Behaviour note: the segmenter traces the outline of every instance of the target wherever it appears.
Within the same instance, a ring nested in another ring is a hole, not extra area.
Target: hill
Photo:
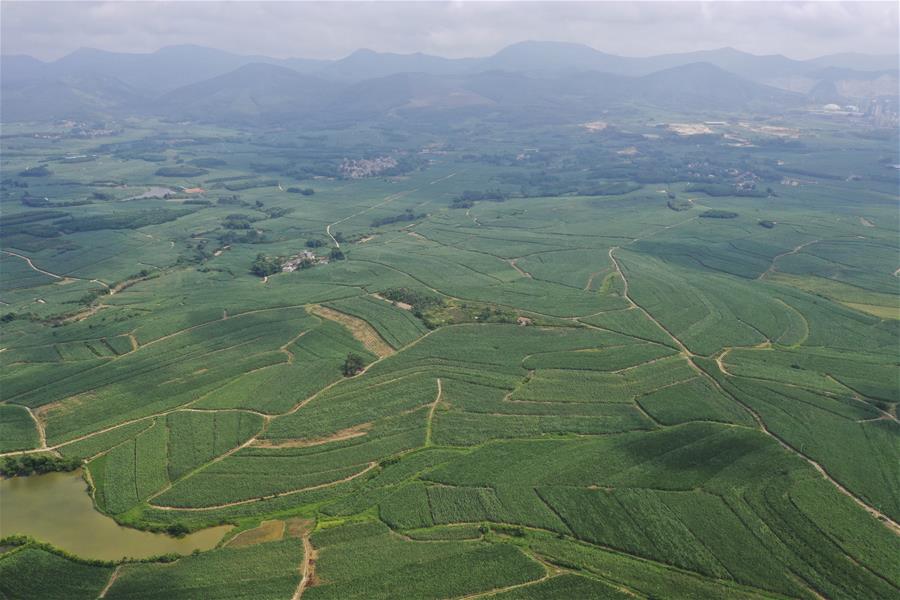
[[[160,97],[152,111],[173,118],[181,119],[238,121],[295,118],[324,108],[325,102],[339,87],[335,84],[312,76],[300,74],[288,68],[269,64],[255,63],[242,66],[226,74],[179,88]]]

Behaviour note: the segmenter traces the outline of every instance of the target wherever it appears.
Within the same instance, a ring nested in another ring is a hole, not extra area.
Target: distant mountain
[[[900,55],[871,55],[856,53],[841,53],[821,57],[805,61],[806,63],[820,67],[832,67],[848,69],[856,71],[895,71],[900,70]]]
[[[27,56],[3,56],[0,65],[4,119],[13,120],[151,113],[182,119],[229,120],[243,121],[326,117],[347,119],[444,110],[536,111],[545,118],[579,111],[594,112],[599,104],[637,102],[682,110],[777,109],[812,102],[864,103],[869,98],[898,95],[897,69],[871,70],[890,62],[887,57],[843,54],[802,62],[778,55],[757,56],[730,48],[646,57],[624,57],[608,54],[580,44],[530,41],[515,44],[485,58],[449,59],[421,54],[397,54],[360,50],[340,60],[284,59],[240,55],[200,46],[170,46],[145,55],[82,49],[47,64]]]
[[[696,110],[710,109],[721,110],[736,107],[747,109],[800,106],[805,102],[805,98],[801,95],[745,79],[710,63],[694,63],[656,72],[641,78],[636,82],[635,96],[656,105],[671,108],[685,107]]]
[[[0,85],[4,85],[17,83],[39,79],[46,64],[28,55],[3,55],[0,59]]]
[[[323,65],[319,71],[320,75],[346,80],[356,81],[381,77],[402,73],[427,73],[433,75],[450,75],[464,73],[473,63],[473,59],[448,59],[419,53],[411,54],[380,53],[365,49],[361,49],[342,59]]]
[[[138,113],[146,110],[146,98],[137,90],[113,77],[87,74],[56,77],[27,78],[4,84],[0,90],[2,97],[0,104],[0,122],[37,121],[63,119],[89,119]]]
[[[591,70],[619,74],[634,74],[632,66],[633,59],[607,54],[581,44],[554,42],[527,41],[511,45],[501,50],[492,56],[480,60],[476,68],[481,71],[494,70],[535,72],[546,71],[568,71],[575,70],[582,71]]]
[[[528,41],[510,45],[488,58],[448,59],[421,54],[402,55],[360,50],[341,60],[322,64],[317,72],[322,77],[354,81],[403,73],[425,73],[433,75],[456,75],[495,71],[518,72],[539,74],[594,71],[636,77],[691,64],[708,63],[752,81],[804,94],[822,80],[825,67],[838,66],[844,68],[843,79],[849,82],[869,80],[868,69],[857,69],[850,65],[869,67],[890,62],[884,57],[871,57],[867,62],[864,55],[836,55],[812,61],[798,61],[779,55],[755,55],[730,48],[644,57],[623,57],[601,52],[583,44],[539,41]]]
[[[323,108],[327,99],[333,96],[340,88],[338,84],[316,77],[302,74],[288,68],[270,64],[252,63],[211,79],[187,85],[163,95],[155,103],[155,110],[172,118],[208,121],[250,121],[297,117]]]
[[[114,77],[133,87],[159,93],[230,72],[239,67],[252,62],[276,62],[275,58],[243,56],[215,49],[191,45],[165,47],[150,54],[117,53],[85,48],[76,51],[46,66],[45,71],[53,76],[97,74]]]

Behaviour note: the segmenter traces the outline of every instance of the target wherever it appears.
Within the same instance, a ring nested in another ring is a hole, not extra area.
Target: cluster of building
[[[385,156],[372,159],[362,159],[356,160],[344,159],[341,164],[340,171],[344,177],[354,179],[373,176],[392,168],[396,167],[398,163],[395,158],[388,156]]]
[[[282,272],[293,272],[300,269],[315,265],[328,263],[328,258],[324,256],[316,256],[311,250],[304,250],[298,254],[290,257],[282,264]]]

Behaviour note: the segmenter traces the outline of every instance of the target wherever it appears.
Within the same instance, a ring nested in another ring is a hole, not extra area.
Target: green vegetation
[[[371,523],[323,529],[310,539],[315,547],[320,548],[316,568],[323,576],[322,583],[306,590],[310,598],[361,598],[374,599],[402,597],[444,597],[460,594],[464,595],[496,589],[537,579],[543,575],[544,568],[510,544],[487,544],[476,542],[431,541],[427,542],[405,541],[394,536],[384,525]],[[324,580],[324,573],[332,574]]]
[[[286,191],[290,193],[300,194],[304,196],[311,196],[315,194],[315,189],[311,188],[288,187]]]
[[[39,441],[34,419],[24,407],[8,404],[0,404],[0,452],[30,449],[36,447]],[[0,321],[7,323],[13,320],[0,317]]]
[[[183,178],[188,178],[201,176],[210,172],[206,169],[195,166],[185,165],[176,166],[162,167],[156,170],[155,174],[160,177]]]
[[[112,599],[121,598],[196,599],[246,599],[290,597],[299,582],[298,566],[304,558],[302,545],[297,538],[236,549],[226,548],[214,550],[202,555],[184,557],[170,564],[137,564],[124,566],[105,597]]]
[[[701,218],[724,219],[732,219],[737,217],[738,213],[730,211],[720,210],[708,210],[701,213],[700,216]]]
[[[345,377],[350,377],[359,373],[365,367],[364,359],[357,354],[349,352],[342,367],[342,372]]]
[[[267,257],[264,253],[259,253],[251,265],[251,272],[260,277],[265,277],[282,271],[281,260],[277,257]]]
[[[405,212],[398,215],[384,217],[373,220],[371,224],[371,227],[375,228],[390,224],[415,221],[423,219],[428,215],[424,213],[415,214],[411,209],[407,209]]]
[[[83,464],[79,458],[62,458],[47,454],[24,454],[22,455],[6,456],[0,464],[0,475],[7,477],[26,476],[45,473],[62,471],[67,472],[76,470]]]
[[[28,544],[0,555],[0,593],[5,598],[15,599],[40,598],[50,600],[90,600],[96,598],[105,585],[113,570],[113,566],[89,564],[72,560],[36,545]]]
[[[4,123],[1,238],[0,467],[6,476],[81,468],[99,518],[180,537],[217,524],[236,526],[217,548],[194,555],[123,562],[105,598],[290,598],[302,583],[302,598],[484,597],[507,598],[893,598],[900,587],[900,544],[890,522],[900,520],[897,352],[900,329],[897,260],[896,139],[848,130],[838,118],[787,112],[754,117],[724,107],[714,135],[680,136],[665,126],[697,119],[673,110],[607,101],[585,105],[583,118],[545,107],[481,118],[475,105],[445,121],[356,119],[295,127],[289,120],[236,126],[180,120],[112,119],[109,133],[78,134],[55,123]],[[30,541],[0,547],[0,596],[15,598],[97,598],[118,565],[89,564]],[[832,176],[784,183],[793,168]],[[776,141],[767,126],[797,129],[799,138]],[[578,125],[598,118],[609,126],[591,129]],[[22,174],[47,163],[44,177]]]
[[[52,171],[45,165],[41,165],[36,167],[30,167],[18,173],[18,176],[23,177],[47,177],[52,175]]]
[[[71,233],[109,229],[113,230],[120,229],[136,229],[168,222],[190,214],[192,210],[182,209],[152,209],[154,210],[141,211],[120,215],[113,214],[81,218],[73,218],[59,221],[55,224],[63,233]]]

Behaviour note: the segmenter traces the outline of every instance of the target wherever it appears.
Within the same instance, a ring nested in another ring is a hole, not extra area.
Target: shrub
[[[699,217],[705,218],[728,219],[736,218],[739,213],[722,210],[712,209],[702,212]]]
[[[345,377],[350,377],[355,375],[362,371],[364,367],[364,362],[362,357],[352,352],[348,353],[342,368],[342,371]]]
[[[28,168],[18,173],[18,175],[22,177],[45,177],[51,175],[52,171],[45,165],[40,165],[42,166]]]
[[[0,468],[0,474],[7,477],[24,476],[60,471],[68,472],[73,471],[81,466],[81,459],[76,457],[62,458],[47,454],[33,455],[25,454],[17,456],[6,456]]]

